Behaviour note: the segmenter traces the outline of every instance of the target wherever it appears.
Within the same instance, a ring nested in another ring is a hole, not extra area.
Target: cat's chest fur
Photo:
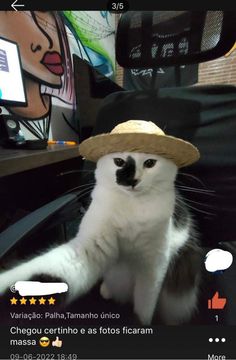
[[[166,243],[166,239],[167,231],[173,211],[174,205],[174,192],[170,191],[165,193],[154,192],[145,194],[141,196],[131,196],[127,194],[119,192],[113,192],[98,186],[93,195],[93,200],[95,204],[104,204],[99,214],[102,216],[101,211],[105,211],[104,216],[107,220],[107,226],[110,230],[112,228],[119,243],[120,252],[124,255],[130,255],[135,256],[136,254],[148,252],[155,253],[155,249],[161,249],[161,245]]]

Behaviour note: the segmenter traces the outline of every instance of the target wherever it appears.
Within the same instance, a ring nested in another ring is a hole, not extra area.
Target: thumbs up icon
[[[59,337],[56,337],[56,340],[52,342],[52,346],[60,348],[61,346],[62,348],[62,340],[59,340]]]
[[[216,292],[213,297],[212,299],[208,299],[208,309],[217,309],[219,310],[224,309],[225,305],[226,305],[227,299],[225,298],[220,298],[219,296],[219,292]]]

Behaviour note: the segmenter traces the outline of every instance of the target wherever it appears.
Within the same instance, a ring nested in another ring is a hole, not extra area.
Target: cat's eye
[[[115,165],[119,167],[123,167],[125,163],[125,161],[123,159],[119,158],[115,158],[113,159],[115,164]]]
[[[144,167],[149,168],[150,168],[154,167],[157,161],[158,160],[153,159],[149,159],[144,162]]]

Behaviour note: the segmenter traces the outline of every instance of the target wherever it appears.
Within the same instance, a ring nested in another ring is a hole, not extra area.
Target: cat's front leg
[[[11,269],[0,273],[0,293],[1,295],[7,291],[12,286],[18,281],[35,280],[33,281],[40,280],[43,276],[46,280],[47,276],[51,279],[61,279],[62,281],[66,281],[70,283],[72,281],[71,272],[73,269],[73,264],[77,255],[76,253],[70,245],[69,243],[54,248],[43,254],[36,256],[30,260],[21,263]]]
[[[66,244],[56,247],[41,255],[37,256],[30,260],[20,264],[13,268],[0,274],[0,294],[5,293],[13,285],[18,281],[29,280],[40,281],[43,277],[43,282],[47,282],[47,277],[50,283],[55,279],[55,281],[62,281],[67,283],[69,288],[66,298],[67,303],[82,295],[91,289],[102,276],[105,270],[110,263],[114,261],[117,255],[117,249],[115,241],[111,242],[111,234],[98,227],[85,231],[79,231],[75,239]]]
[[[150,325],[151,323],[158,299],[167,267],[167,262],[163,262],[162,270],[157,271],[157,267],[155,267],[150,271],[141,270],[136,276],[135,282],[134,295],[134,313],[136,314],[143,325]]]
[[[36,280],[41,278],[46,279],[46,277],[60,279],[68,284],[69,288],[66,300],[71,301],[76,297],[85,294],[102,276],[107,267],[111,263],[115,260],[118,255],[118,248],[115,234],[109,220],[109,216],[101,211],[99,206],[96,206],[96,202],[92,202],[82,220],[77,236],[66,244],[61,245],[14,267],[7,271],[0,273],[0,293],[1,295],[19,280]]]

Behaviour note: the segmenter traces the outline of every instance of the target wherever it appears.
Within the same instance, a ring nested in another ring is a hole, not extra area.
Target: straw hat
[[[101,157],[107,154],[118,152],[136,152],[160,155],[171,160],[179,167],[190,165],[199,159],[200,155],[198,149],[190,143],[178,138],[166,135],[157,125],[150,121],[136,120],[130,120],[119,124],[109,133],[101,134],[87,139],[82,142],[79,148],[80,154],[86,159],[95,162]]]

